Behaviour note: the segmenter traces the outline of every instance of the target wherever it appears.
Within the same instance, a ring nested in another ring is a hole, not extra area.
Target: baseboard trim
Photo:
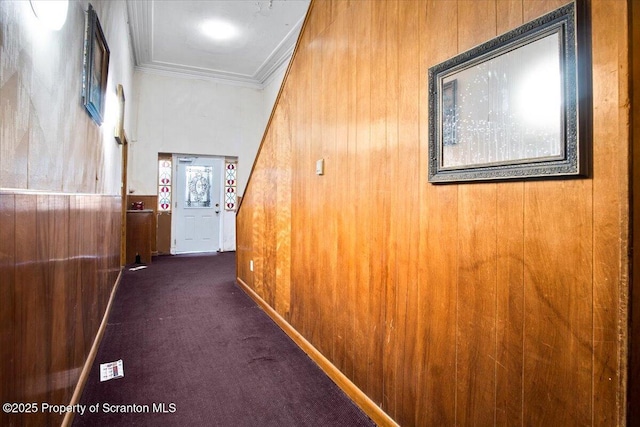
[[[252,289],[243,281],[238,276],[237,281],[240,286],[272,319],[325,373],[353,400],[355,404],[361,408],[374,422],[380,426],[399,426],[396,422],[377,405],[334,365],[295,329],[278,313],[269,305]]]
[[[121,269],[112,289],[110,297],[101,323],[80,375],[71,399],[70,405],[78,404],[88,378],[100,344],[107,326],[109,316],[116,291],[120,283],[122,277],[123,269]],[[72,425],[74,417],[74,411],[66,413],[61,425],[61,427],[68,427]]]

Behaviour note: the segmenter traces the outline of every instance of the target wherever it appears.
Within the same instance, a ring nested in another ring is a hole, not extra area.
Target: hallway
[[[0,0],[0,401],[0,426],[141,425],[287,426],[344,425],[452,426],[533,425],[640,425],[640,195],[640,0],[415,0],[89,1],[50,1]],[[190,50],[213,71],[245,49],[228,39],[225,59],[210,39],[173,37],[154,28],[200,30],[201,5],[253,9],[243,17],[254,21],[281,16],[278,10],[295,4],[308,11],[278,30],[292,44],[263,44],[272,33],[261,25],[243,27],[261,38],[245,47],[276,54],[264,63],[252,55],[246,69],[223,72],[240,80],[155,68],[148,60],[167,63],[164,48],[151,49],[152,42],[169,41],[178,54]],[[177,246],[178,194],[187,190],[176,165],[197,155],[229,160],[217,208],[212,185],[196,177],[188,188],[215,208],[208,220],[221,224],[221,255],[158,257],[142,271],[125,270],[127,246],[139,238],[141,247],[128,254],[166,254]],[[548,62],[511,56],[548,37]],[[125,378],[99,382],[99,364],[123,360]],[[54,27],[39,6],[56,4],[60,20]],[[151,218],[138,233],[127,216]],[[561,164],[569,167],[557,175],[538,168]],[[492,68],[493,59],[513,57],[512,62]],[[74,418],[70,412],[77,403],[88,410]],[[457,73],[477,68],[484,70],[470,78]],[[439,171],[454,181],[434,182]]]
[[[126,426],[130,425],[253,426],[365,426],[374,424],[344,394],[270,319],[251,299],[235,285],[235,253],[222,253],[213,255],[158,257],[145,269],[135,271],[125,270],[115,297],[107,328],[80,402],[86,409],[83,415],[75,414],[74,426],[95,425]],[[100,383],[99,364],[123,359],[125,377]],[[99,409],[94,413],[89,412],[90,405]]]

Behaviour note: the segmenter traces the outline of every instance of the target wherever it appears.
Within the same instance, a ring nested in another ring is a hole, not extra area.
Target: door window
[[[208,166],[198,166],[190,165],[185,168],[186,172],[186,189],[185,208],[207,208],[211,207],[211,197],[212,167]]]
[[[171,212],[171,176],[172,170],[171,159],[159,159],[158,178],[158,212]]]

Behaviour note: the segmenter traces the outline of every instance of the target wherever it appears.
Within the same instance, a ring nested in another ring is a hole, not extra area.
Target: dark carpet
[[[148,268],[134,272],[126,269],[116,294],[108,324],[80,402],[86,408],[83,416],[76,412],[73,426],[371,426],[375,425],[317,366],[235,283],[235,252],[211,255],[156,257]],[[100,383],[99,364],[119,360],[124,362],[124,377]]]

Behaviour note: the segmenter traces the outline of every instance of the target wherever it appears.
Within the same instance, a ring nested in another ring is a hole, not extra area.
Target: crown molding
[[[134,70],[138,72],[158,75],[162,76],[175,78],[194,79],[205,80],[228,85],[245,87],[257,89],[264,89],[265,85],[258,82],[251,77],[233,76],[226,77],[224,74],[219,74],[208,71],[200,71],[197,69],[191,69],[179,68],[154,64],[150,64],[143,66],[135,65]]]
[[[290,59],[294,51],[298,36],[300,34],[302,26],[304,22],[304,16],[295,24],[286,36],[257,70],[253,77],[263,85],[267,82],[274,72],[275,72],[286,62]]]
[[[153,38],[153,6],[156,1],[137,1],[127,0],[127,7],[135,62],[137,71],[173,77],[183,77],[210,80],[218,83],[262,89],[272,80],[272,76],[286,63],[291,59],[304,19],[300,19],[292,28],[287,35],[259,67],[253,75],[240,74],[179,64],[168,63],[154,60],[152,44]]]

